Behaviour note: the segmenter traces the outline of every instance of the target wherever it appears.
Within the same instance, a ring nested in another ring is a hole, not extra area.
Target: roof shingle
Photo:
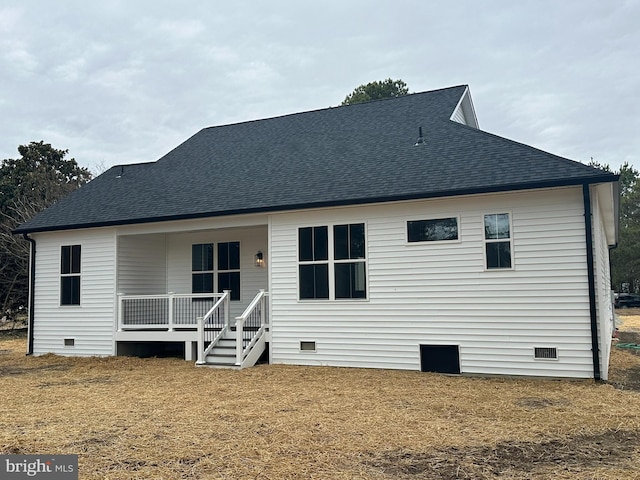
[[[155,162],[114,167],[19,227],[15,233],[25,233],[256,212],[278,211],[295,208],[353,204],[610,181],[616,181],[618,176],[451,121],[450,117],[466,90],[465,85],[445,89],[408,95],[392,99],[332,108],[204,129]],[[423,127],[425,144],[415,147],[419,127]]]

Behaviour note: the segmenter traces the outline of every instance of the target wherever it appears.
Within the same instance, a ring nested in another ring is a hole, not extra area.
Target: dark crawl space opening
[[[460,374],[459,348],[458,345],[420,345],[420,359],[422,372],[432,372],[452,374]]]

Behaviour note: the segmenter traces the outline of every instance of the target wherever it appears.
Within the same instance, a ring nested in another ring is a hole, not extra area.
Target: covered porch
[[[225,226],[219,228],[150,232],[143,228],[138,232],[119,232],[117,239],[117,313],[115,339],[115,354],[133,354],[144,345],[164,343],[184,344],[184,360],[193,361],[198,358],[198,364],[223,363],[242,366],[244,359],[243,353],[248,346],[254,347],[256,334],[263,345],[268,331],[268,244],[267,225]],[[233,339],[233,359],[229,348],[224,351],[225,363],[212,357],[212,349],[222,346],[230,347]]]

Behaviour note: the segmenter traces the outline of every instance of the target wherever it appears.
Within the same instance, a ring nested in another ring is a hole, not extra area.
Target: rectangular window
[[[299,269],[299,295],[301,300],[308,299],[345,299],[366,298],[365,228],[363,223],[355,224],[334,225],[333,234],[330,238],[328,226],[306,227],[298,229]],[[333,278],[333,282],[328,281]]]
[[[457,217],[411,221],[407,221],[407,236],[408,242],[423,242],[446,241],[458,240],[458,221]]]
[[[325,225],[320,227],[308,227],[299,229],[299,261],[328,261],[328,229]]]
[[[299,251],[299,291],[300,299],[329,299],[328,242],[328,227],[324,226],[308,227],[299,229],[298,247]]]
[[[365,240],[364,223],[359,224],[337,225],[333,226],[334,254],[334,261],[335,299],[341,299],[366,298],[365,257]]]
[[[499,214],[490,214],[484,215],[484,229],[485,247],[486,269],[508,269],[512,268],[512,242],[510,221],[510,217],[509,213],[501,213]]]
[[[240,242],[223,242],[218,244],[218,263],[217,261],[218,272],[217,276],[218,280],[218,291],[231,290],[230,297],[231,300],[240,300],[241,296],[240,285]]]
[[[192,293],[213,293],[213,243],[197,244],[192,245]]]
[[[60,269],[61,279],[60,286],[61,284],[60,305],[80,305],[81,253],[81,245],[61,246],[61,267]]]

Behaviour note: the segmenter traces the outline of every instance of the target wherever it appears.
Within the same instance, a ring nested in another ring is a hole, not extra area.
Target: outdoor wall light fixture
[[[265,260],[262,252],[260,251],[258,251],[255,255],[255,266],[259,268],[264,268],[265,266]]]

